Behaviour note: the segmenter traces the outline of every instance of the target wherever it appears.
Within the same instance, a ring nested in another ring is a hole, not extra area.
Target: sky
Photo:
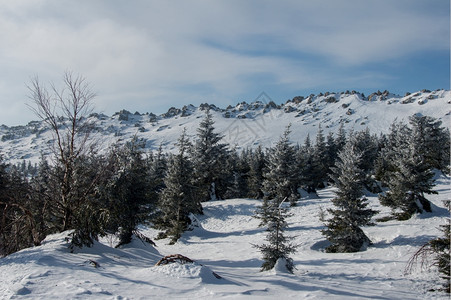
[[[96,94],[93,104],[95,111],[110,115],[122,109],[160,114],[173,107],[209,102],[223,108],[244,101],[253,102],[263,91],[278,104],[298,96],[307,96],[312,93],[357,90],[367,95],[378,90],[387,90],[400,95],[425,89],[450,89],[450,0],[282,0],[278,1],[252,0],[173,0],[169,1],[135,0],[126,1],[116,0],[0,0],[0,123],[8,126],[23,125],[37,118],[27,105],[31,93],[27,87],[36,76],[46,86],[62,87],[62,76],[68,71],[85,77]]]

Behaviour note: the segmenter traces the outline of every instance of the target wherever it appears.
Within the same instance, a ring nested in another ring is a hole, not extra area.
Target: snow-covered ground
[[[294,237],[293,242],[299,245],[298,250],[292,257],[296,266],[295,274],[289,274],[281,270],[260,272],[261,255],[252,245],[264,243],[265,231],[257,226],[259,221],[251,216],[261,201],[246,199],[234,199],[204,203],[204,216],[198,216],[199,227],[183,235],[179,242],[174,245],[168,245],[169,240],[158,240],[155,248],[138,240],[118,250],[109,246],[114,242],[106,238],[91,248],[84,248],[73,253],[69,252],[63,234],[49,236],[41,246],[22,250],[0,260],[0,299],[245,299],[249,298],[260,299],[450,299],[445,293],[428,291],[439,287],[440,281],[437,272],[433,270],[421,270],[420,265],[409,274],[404,272],[408,260],[417,249],[428,240],[441,235],[439,228],[449,214],[443,207],[442,201],[451,197],[450,179],[442,176],[437,178],[436,190],[440,194],[427,197],[434,203],[434,212],[416,216],[406,221],[390,221],[363,228],[375,245],[362,252],[346,254],[329,254],[322,251],[327,243],[319,231],[324,227],[319,219],[320,211],[331,207],[330,198],[334,196],[332,187],[319,191],[319,197],[305,197],[299,201],[299,205],[291,209],[293,216],[288,219],[289,229],[286,234]],[[194,264],[173,264],[162,266],[154,266],[161,257],[170,254],[181,254],[195,260]],[[381,211],[375,218],[389,215],[389,209],[380,206],[376,195],[369,194],[368,198],[372,208]],[[142,232],[153,238],[158,232],[149,228],[142,228]],[[223,278],[217,279],[213,272]]]

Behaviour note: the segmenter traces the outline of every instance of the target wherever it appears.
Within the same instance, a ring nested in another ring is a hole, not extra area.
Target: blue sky
[[[96,111],[111,114],[122,109],[144,112],[163,113],[170,107],[207,102],[223,107],[243,101],[252,101],[263,91],[279,103],[300,95],[330,91],[358,90],[366,94],[385,89],[398,94],[426,89],[450,89],[450,0],[296,0],[292,1],[220,0],[149,1],[145,0],[122,1],[118,0],[76,1],[52,0],[0,0],[0,124],[17,125],[36,119],[27,106],[29,92],[26,87],[31,77],[38,75],[41,81],[59,84],[63,73],[67,70],[83,75],[92,85],[97,94],[94,104]]]

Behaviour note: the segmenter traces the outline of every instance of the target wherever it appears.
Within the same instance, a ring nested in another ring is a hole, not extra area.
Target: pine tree
[[[256,217],[261,219],[263,224],[267,226],[266,244],[253,246],[261,251],[264,261],[261,268],[262,271],[273,269],[279,259],[282,259],[288,271],[292,273],[294,266],[293,261],[289,256],[296,251],[296,246],[290,243],[291,237],[285,237],[284,232],[288,226],[285,220],[288,216],[286,208],[282,208],[283,202],[279,202],[277,199],[265,200],[263,206],[257,212]]]
[[[303,145],[299,149],[296,156],[297,158],[297,165],[299,176],[298,178],[299,182],[299,186],[303,187],[308,193],[316,193],[315,183],[314,176],[315,172],[314,155],[314,150],[311,144],[310,137],[308,133]]]
[[[298,175],[298,171],[295,156],[294,148],[289,140],[290,126],[288,126],[276,145],[268,151],[267,171],[264,175],[263,187],[264,197],[270,199],[276,199],[280,203],[283,199],[287,198],[292,206],[296,205],[299,195],[297,191]]]
[[[37,224],[38,210],[42,203],[35,201],[30,201],[31,197],[31,189],[28,181],[21,169],[5,164],[0,154],[0,256],[4,256],[22,249],[28,247],[40,245],[40,243],[45,236],[40,232]]]
[[[98,240],[99,236],[104,236],[106,227],[110,213],[109,209],[105,205],[104,200],[98,192],[101,181],[106,168],[106,162],[94,153],[81,156],[74,160],[74,171],[72,175],[72,195],[73,203],[77,209],[74,209],[71,213],[71,219],[73,230],[69,235],[70,239],[70,244],[69,248],[73,251],[75,247],[92,246],[94,241]]]
[[[338,189],[336,192],[336,197],[331,200],[336,208],[327,210],[332,216],[326,223],[327,229],[321,231],[332,244],[325,250],[328,252],[355,252],[372,243],[360,227],[371,224],[371,219],[377,212],[367,208],[366,198],[362,196],[362,192],[363,184],[362,179],[363,171],[359,168],[362,159],[362,155],[351,142],[347,142],[343,149],[339,154],[339,158],[333,171],[332,177],[334,182]]]
[[[148,160],[149,169],[150,183],[152,184],[152,188],[157,195],[164,187],[164,183],[163,179],[164,179],[167,167],[167,160],[166,156],[163,152],[163,147],[160,143],[157,153],[154,155],[149,155]]]
[[[108,204],[107,207],[109,214],[109,230],[118,234],[119,240],[118,246],[130,243],[139,225],[148,221],[155,208],[156,202],[154,187],[152,183],[147,164],[136,138],[135,136],[131,141],[122,146],[117,147],[110,153],[109,163],[110,173],[107,179],[107,185],[104,196]]]
[[[250,198],[257,199],[262,199],[264,195],[263,191],[264,171],[266,166],[265,155],[260,145],[255,149],[255,152],[251,152],[250,163],[250,167],[248,181],[247,186],[248,184],[248,194]]]
[[[162,237],[171,236],[171,243],[175,243],[181,236],[191,222],[189,215],[197,213],[202,210],[201,204],[196,195],[193,183],[193,167],[191,162],[186,155],[190,145],[186,135],[185,129],[178,141],[179,151],[177,155],[172,155],[169,160],[167,173],[164,180],[165,186],[160,195],[159,207],[161,214],[159,218],[154,222],[157,228],[166,231],[159,236]]]
[[[226,199],[237,198],[242,198],[248,196],[248,187],[247,182],[249,174],[249,169],[250,169],[248,160],[250,155],[248,150],[243,150],[239,156],[237,150],[232,150],[229,154],[228,158],[225,165],[226,168],[225,173],[226,175],[225,180],[227,183],[227,190],[224,196]]]
[[[437,192],[432,190],[434,183],[432,168],[433,168],[428,158],[427,153],[432,146],[425,147],[426,143],[422,136],[424,131],[419,129],[419,126],[414,126],[410,128],[404,124],[400,123],[392,125],[392,130],[389,135],[387,141],[387,157],[385,178],[389,189],[385,194],[381,194],[379,198],[381,204],[392,208],[394,216],[400,220],[405,220],[410,218],[413,214],[431,210],[430,202],[425,198],[424,194],[432,194]]]
[[[264,261],[262,266],[262,270],[268,270],[273,269],[278,259],[283,259],[287,270],[293,272],[293,262],[289,255],[295,252],[296,247],[289,242],[290,238],[285,237],[284,232],[287,227],[285,219],[288,215],[286,209],[281,206],[287,200],[291,205],[295,205],[298,196],[297,191],[296,165],[294,159],[294,148],[291,144],[288,137],[290,133],[290,126],[288,126],[275,147],[269,150],[267,165],[267,171],[264,175],[263,189],[264,195],[262,206],[256,210],[256,218],[261,219],[260,226],[267,226],[268,233],[266,237],[267,244],[259,245],[254,246],[262,252]]]
[[[221,199],[227,190],[227,175],[225,172],[226,169],[224,164],[227,160],[228,152],[226,144],[221,143],[223,136],[214,132],[214,122],[211,114],[208,110],[205,117],[200,124],[198,130],[197,139],[192,148],[191,155],[191,159],[193,163],[195,181],[197,188],[197,197],[203,201],[207,201],[211,199]]]
[[[353,132],[349,135],[348,140],[353,144],[357,151],[361,153],[362,156],[358,167],[362,170],[363,181],[364,187],[370,191],[375,193],[380,191],[380,190],[373,178],[373,175],[375,171],[375,164],[378,153],[378,142],[377,137],[371,135],[369,130],[367,127],[366,129],[358,132]]]
[[[399,157],[395,164],[396,168],[390,175],[388,185],[389,190],[383,195],[382,193],[379,198],[381,204],[392,208],[396,217],[400,220],[405,220],[410,218],[413,214],[431,210],[429,201],[425,198],[424,194],[437,194],[432,189],[434,185],[433,174],[429,166],[421,155],[418,154],[413,144],[409,144],[405,149],[398,149],[399,153]]]
[[[409,122],[411,126],[411,134],[416,147],[419,154],[424,157],[426,163],[430,165],[431,167],[440,170],[445,173],[449,173],[450,157],[450,136],[449,129],[441,126],[442,122],[432,117],[426,116],[421,116],[416,114],[409,117]]]
[[[328,175],[330,172],[331,167],[333,167],[338,156],[338,146],[334,137],[334,135],[331,131],[327,136],[326,141],[326,168]]]
[[[324,187],[324,183],[328,178],[328,164],[329,160],[328,157],[327,148],[323,131],[320,124],[317,134],[315,145],[313,149],[312,166],[312,188],[315,189]]]

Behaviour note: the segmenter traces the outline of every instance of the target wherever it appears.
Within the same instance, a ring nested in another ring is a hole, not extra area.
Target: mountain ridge
[[[451,90],[442,90],[433,91],[423,90],[402,96],[393,94],[387,91],[371,93],[368,97],[357,91],[335,93],[331,92],[321,93],[317,95],[297,96],[281,104],[276,104],[264,91],[252,103],[242,102],[226,108],[220,108],[213,104],[203,103],[198,106],[186,105],[181,108],[170,107],[167,112],[158,115],[151,113],[132,113],[124,109],[109,116],[102,113],[92,113],[89,117],[94,125],[94,136],[102,142],[104,148],[118,142],[123,143],[135,136],[139,139],[146,151],[154,151],[161,145],[164,151],[174,151],[176,141],[185,126],[188,136],[194,138],[199,124],[208,109],[212,113],[216,130],[224,136],[223,141],[238,149],[252,148],[257,146],[268,147],[275,142],[288,124],[292,125],[291,140],[295,143],[302,143],[308,135],[315,136],[320,126],[324,133],[336,132],[341,123],[347,131],[369,128],[372,134],[378,134],[388,132],[389,127],[395,120],[407,122],[407,118],[414,114],[428,115],[441,120],[443,126],[450,128]],[[50,152],[48,144],[52,141],[51,131],[45,125],[43,121],[32,121],[25,125],[9,127],[5,125],[0,125],[0,153],[4,154],[6,160],[14,163],[25,160],[37,162],[42,154],[47,156]]]

